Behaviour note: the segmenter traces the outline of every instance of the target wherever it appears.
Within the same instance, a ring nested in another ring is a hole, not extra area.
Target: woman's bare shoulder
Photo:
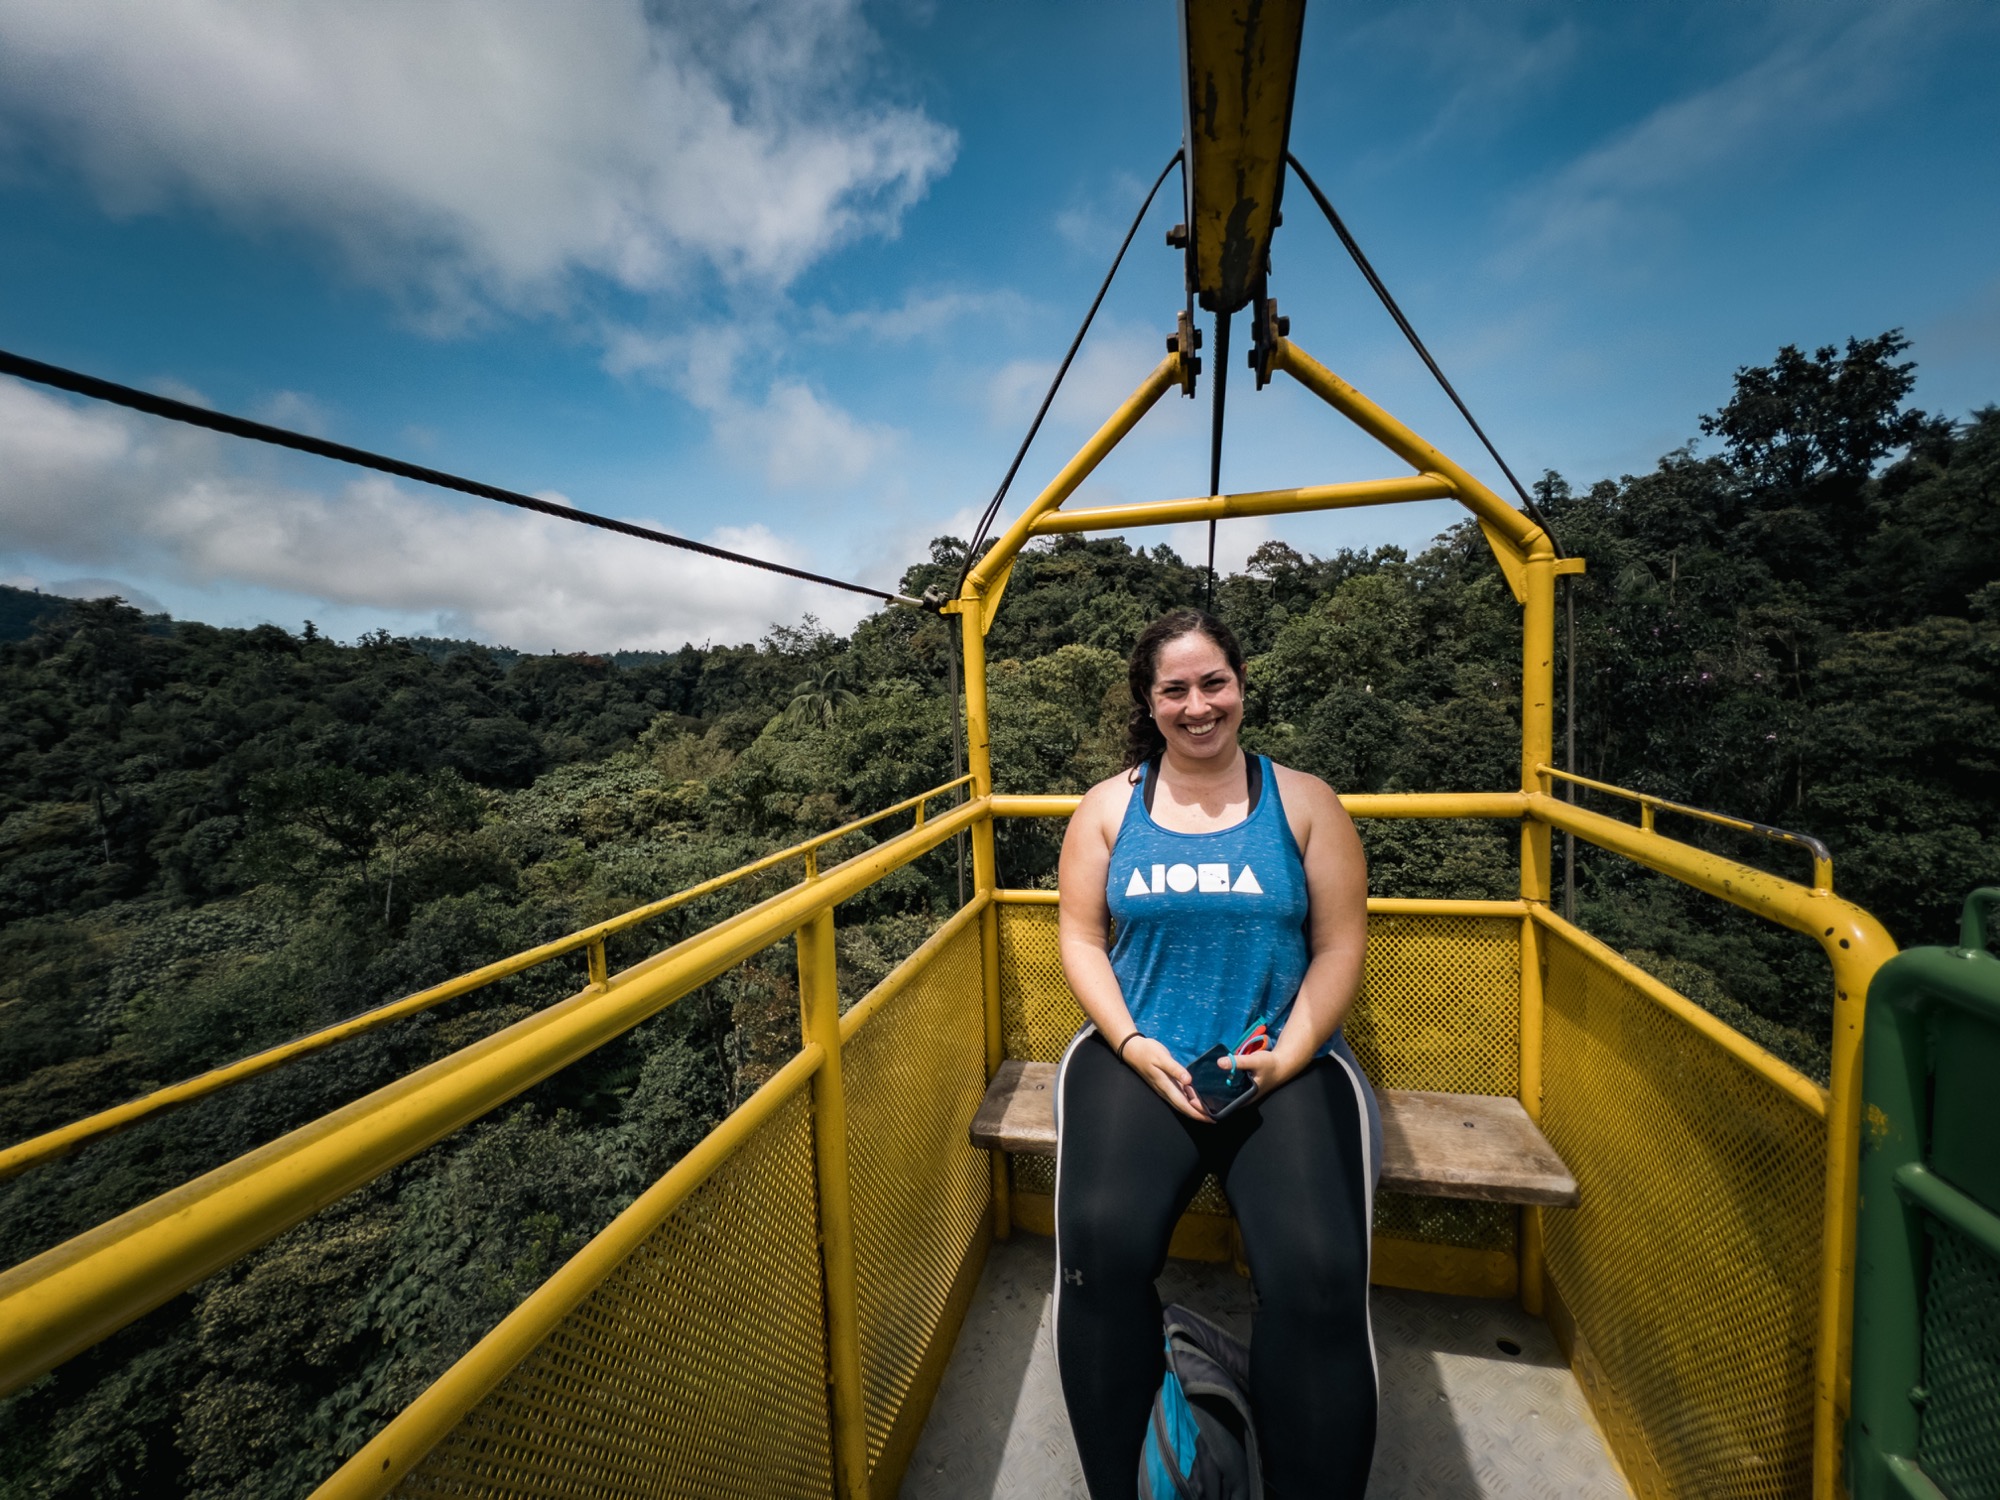
[[[1332,787],[1317,775],[1282,766],[1272,762],[1286,816],[1301,851],[1311,864],[1330,855],[1337,863],[1351,859],[1365,872],[1365,859],[1351,818]]]
[[[1121,772],[1092,786],[1083,796],[1070,820],[1065,838],[1065,859],[1073,852],[1083,855],[1093,846],[1107,855],[1114,844],[1133,789],[1127,772]]]
[[[1283,765],[1273,760],[1271,764],[1276,776],[1280,795],[1288,804],[1296,802],[1309,809],[1319,808],[1331,811],[1340,807],[1338,796],[1326,781],[1316,775]]]
[[[1084,795],[1078,807],[1078,815],[1088,814],[1094,819],[1115,821],[1122,819],[1135,788],[1131,770],[1122,770],[1094,784]]]

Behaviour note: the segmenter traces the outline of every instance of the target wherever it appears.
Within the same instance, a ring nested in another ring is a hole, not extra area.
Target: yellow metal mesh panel
[[[1375,1087],[1511,1096],[1519,1090],[1520,919],[1454,915],[1374,915],[1370,917],[1368,957],[1362,989],[1344,1027],[1346,1036]],[[1390,1237],[1474,1249],[1516,1249],[1516,1214],[1510,1206],[1381,1192],[1375,1203],[1375,1232]]]
[[[1362,990],[1345,1026],[1349,1041],[1376,1087],[1503,1095],[1519,1092],[1519,920],[1509,917],[1375,915],[1370,918],[1368,961]],[[1063,975],[1057,943],[1055,906],[1008,904],[998,910],[1004,1055],[1035,1061],[1056,1061],[1085,1018]]]
[[[1516,1095],[1519,1088],[1520,962],[1519,918],[1442,915],[1376,915],[1369,918],[1367,963],[1362,989],[1344,1027],[1349,1042],[1375,1087],[1491,1095]]]
[[[968,1130],[985,1088],[985,1038],[978,922],[963,926],[904,988],[864,1022],[844,1050],[852,1201],[856,1235],[861,1355],[871,1466],[878,1460],[946,1311],[953,1280],[981,1226],[992,1188],[989,1156],[969,1145]]]
[[[1381,1192],[1375,1198],[1374,1227],[1377,1234],[1393,1238],[1472,1249],[1515,1251],[1517,1214],[1513,1205],[1416,1195]]]
[[[1000,904],[998,916],[1003,1055],[1029,1061],[1056,1062],[1086,1018],[1063,976],[1057,940],[1057,908],[1052,904]]]
[[[810,1117],[803,1090],[740,1148],[407,1476],[397,1493],[414,1496],[712,1497],[828,1495],[831,1481],[823,1312],[814,1202]]]
[[[1637,1423],[1652,1460],[1675,1493],[1718,1499],[1804,1495],[1810,1484],[1813,1372],[1825,1141],[1823,1122],[1800,1103],[1637,989],[1596,953],[1551,932],[1545,1014],[1545,1132],[1581,1183],[1580,1208],[1545,1211],[1550,1274],[1620,1402]]]
[[[1519,918],[1378,914],[1370,917],[1368,961],[1362,990],[1344,1028],[1350,1043],[1376,1087],[1503,1095],[1519,1092]],[[1004,1051],[1008,1057],[1055,1062],[1085,1019],[1061,971],[1053,904],[1000,906],[1000,961]],[[1512,1249],[1516,1240],[1512,1209],[1477,1203],[1382,1194],[1377,1199],[1376,1228],[1384,1234],[1442,1244]],[[1054,1167],[1043,1158],[1015,1157],[1012,1180],[1017,1191],[1052,1193]],[[1205,1180],[1191,1208],[1194,1212],[1229,1213],[1227,1201],[1213,1177]]]

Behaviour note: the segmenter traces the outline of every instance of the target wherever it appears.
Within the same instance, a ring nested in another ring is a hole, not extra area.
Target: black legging
[[[1269,1500],[1362,1496],[1376,1434],[1376,1373],[1368,1304],[1372,1171],[1356,1077],[1338,1059],[1323,1058],[1265,1099],[1216,1124],[1197,1123],[1174,1110],[1090,1030],[1069,1048],[1058,1083],[1056,1350],[1066,1404],[1092,1500],[1128,1500],[1134,1493],[1143,1436],[1164,1369],[1160,1304],[1154,1282],[1165,1266],[1171,1232],[1208,1170],[1218,1174],[1241,1229],[1258,1302],[1251,1345],[1251,1395]]]

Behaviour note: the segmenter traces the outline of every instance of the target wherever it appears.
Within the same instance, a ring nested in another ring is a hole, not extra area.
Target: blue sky
[[[737,5],[474,3],[308,5],[302,0],[0,0],[0,347],[883,586],[937,534],[964,531],[993,488],[1145,185],[1178,145],[1174,11],[1166,0],[956,6],[773,0]],[[1741,363],[1900,325],[1913,338],[1921,405],[1955,415],[2000,399],[2000,8],[1978,0],[1582,4],[1469,0],[1333,6],[1310,8],[1293,142],[1519,473],[1556,468],[1578,483],[1640,469],[1693,436]],[[0,580],[73,592],[101,579],[189,618],[475,636],[528,649],[580,650],[750,639],[809,610],[844,628],[863,601],[0,383]],[[1272,278],[1296,340],[1456,454],[1498,479],[1294,188]],[[1170,189],[1156,206],[1009,506],[1013,514],[1158,357],[1180,296]],[[1232,370],[1226,490],[1396,473],[1294,387],[1256,391]],[[1084,492],[1096,504],[1195,494],[1206,486],[1206,395],[1164,403]],[[1273,535],[1307,550],[1425,540],[1453,516],[1437,506],[1225,526],[1225,565]]]

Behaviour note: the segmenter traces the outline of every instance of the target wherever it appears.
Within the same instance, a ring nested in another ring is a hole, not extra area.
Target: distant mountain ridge
[[[71,597],[0,584],[0,643],[30,640],[39,624],[73,603]],[[517,661],[532,653],[463,638],[418,636],[402,638],[406,644],[430,660],[441,662],[473,650],[485,651],[503,671],[510,670]],[[676,654],[666,650],[623,650],[596,654],[623,670],[659,665]],[[172,615],[151,616],[165,622],[172,620]]]

